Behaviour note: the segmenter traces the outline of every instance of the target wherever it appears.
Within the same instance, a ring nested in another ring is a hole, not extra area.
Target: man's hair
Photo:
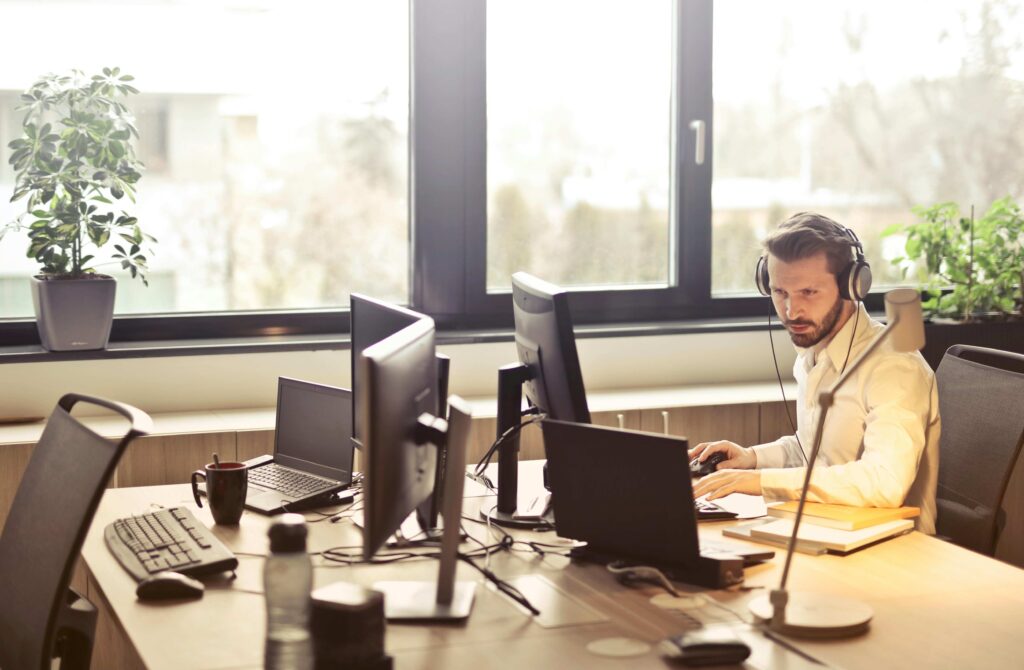
[[[852,260],[852,242],[844,227],[826,216],[809,212],[799,212],[783,222],[762,241],[764,251],[787,263],[805,259],[824,252],[827,260],[829,271],[838,276]]]

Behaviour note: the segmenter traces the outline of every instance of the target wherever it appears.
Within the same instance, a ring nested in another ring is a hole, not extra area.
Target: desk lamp
[[[820,412],[813,445],[809,458],[780,585],[767,596],[761,596],[750,603],[749,609],[756,618],[767,623],[772,631],[798,637],[832,638],[853,636],[865,633],[874,611],[865,603],[843,597],[811,593],[787,592],[786,586],[813,467],[821,445],[823,429],[828,410],[833,404],[836,391],[858,370],[861,364],[891,335],[893,350],[910,353],[924,346],[924,333],[919,292],[905,288],[889,291],[885,296],[887,326],[869,345],[831,387],[819,394]]]

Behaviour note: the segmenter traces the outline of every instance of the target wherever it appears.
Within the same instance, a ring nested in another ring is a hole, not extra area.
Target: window
[[[883,259],[900,255],[901,240],[880,235],[891,224],[913,221],[912,205],[951,200],[985,209],[995,197],[1024,195],[1024,0],[836,0],[715,0],[361,0],[341,3],[273,0],[191,3],[135,3],[101,0],[57,4],[0,1],[4,25],[47,25],[48,49],[35,49],[32,31],[12,31],[0,45],[5,67],[0,79],[0,131],[17,130],[8,103],[42,71],[117,65],[138,78],[137,115],[145,136],[138,150],[151,167],[141,182],[137,215],[159,240],[148,291],[135,281],[120,283],[114,336],[130,339],[336,332],[345,327],[347,295],[354,290],[401,302],[434,316],[441,328],[506,327],[512,323],[508,275],[523,269],[572,288],[571,303],[578,324],[764,315],[768,303],[756,297],[751,278],[760,239],[775,223],[801,208],[819,210],[854,228],[864,242],[878,286],[899,281],[899,273]],[[0,244],[0,319],[31,316],[24,245],[7,237]],[[117,30],[119,40],[82,43],[71,32]],[[0,221],[10,221],[17,209],[0,198]],[[0,168],[0,189],[10,192],[12,173]]]
[[[342,3],[253,0],[227,3],[132,3],[96,0],[77,3],[0,2],[5,25],[46,25],[47,48],[39,49],[35,30],[12,30],[0,45],[5,68],[0,94],[5,106],[41,74],[76,67],[90,73],[115,65],[133,75],[142,94],[128,99],[141,135],[137,156],[147,164],[132,211],[146,231],[160,239],[151,258],[150,288],[129,279],[118,283],[117,314],[344,308],[351,291],[369,291],[385,299],[409,301],[408,271],[408,4],[399,0],[368,0]],[[27,279],[37,266],[24,256],[25,244],[11,235],[0,243],[0,283],[16,282],[24,299],[0,304],[0,317],[32,315]],[[24,200],[1,208],[5,224],[24,210]],[[0,171],[0,192],[12,193],[13,173]],[[111,32],[117,39],[96,38]]]
[[[565,286],[640,285],[667,286],[670,282],[670,221],[672,121],[673,4],[670,0],[593,3],[586,0],[502,0],[487,2],[487,290],[509,290],[511,273],[523,269]]]
[[[717,0],[714,4],[714,81],[713,289],[717,296],[750,290],[750,264],[732,261],[758,255],[758,241],[775,223],[800,210],[824,212],[857,231],[872,262],[875,286],[901,283],[900,271],[883,260],[902,255],[902,239],[880,237],[889,225],[915,221],[910,208],[951,200],[984,211],[997,197],[1022,194],[1024,167],[1024,60],[1021,3],[966,0],[907,0],[899,2]]]

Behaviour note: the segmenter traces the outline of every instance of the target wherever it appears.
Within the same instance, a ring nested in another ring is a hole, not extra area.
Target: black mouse
[[[690,462],[690,468],[691,476],[698,477],[703,477],[716,471],[716,466],[720,463],[728,459],[727,455],[722,452],[715,452],[709,456],[706,460],[702,462],[697,458]]]
[[[662,652],[669,660],[689,666],[726,665],[735,665],[743,662],[751,653],[750,649],[728,626],[716,626],[692,631],[668,638],[659,646]]]
[[[162,571],[143,580],[137,585],[136,594],[140,600],[191,599],[203,597],[204,585],[197,580],[177,572],[169,571]]]

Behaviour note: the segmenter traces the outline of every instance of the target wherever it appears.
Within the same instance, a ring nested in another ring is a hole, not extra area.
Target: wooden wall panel
[[[617,411],[595,412],[591,412],[591,422],[595,425],[612,427],[617,428],[621,427],[626,429],[635,430],[642,430],[641,423],[641,412],[637,410],[629,411]],[[619,416],[622,418],[622,426],[620,426]]]
[[[793,426],[796,422],[796,401],[788,401],[789,412],[793,422],[792,426],[786,412],[786,405],[781,400],[777,402],[760,403],[760,426],[758,443],[765,443],[773,441],[785,435],[794,435]]]
[[[267,430],[254,430],[240,431],[236,433],[236,452],[234,457],[239,461],[245,461],[266,454],[273,454],[275,433],[271,428]]]
[[[29,462],[34,444],[6,444],[0,446],[0,530],[2,530],[8,515],[18,487]]]
[[[667,413],[668,427],[668,434],[687,437],[691,448],[702,442],[718,440],[729,440],[746,447],[756,443],[759,435],[759,407],[755,404],[736,404],[730,405],[641,410],[641,430],[660,433],[664,432],[665,419],[663,414]]]
[[[214,451],[222,457],[234,458],[236,451],[236,432],[220,432],[148,436],[136,440],[129,446],[118,467],[117,486],[121,487],[155,485],[189,482],[191,473],[212,461]]]

